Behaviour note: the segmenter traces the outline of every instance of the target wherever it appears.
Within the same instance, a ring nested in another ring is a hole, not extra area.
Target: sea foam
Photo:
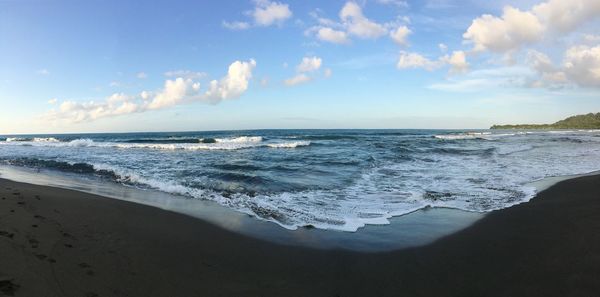
[[[0,142],[0,163],[58,171],[104,179],[144,189],[151,189],[195,199],[210,200],[243,213],[293,229],[303,226],[348,231],[354,231],[366,225],[388,224],[390,218],[428,207],[443,207],[475,212],[486,212],[525,202],[535,196],[535,190],[527,184],[546,177],[585,173],[600,169],[600,131],[561,131],[555,134],[548,131],[396,131],[316,131],[286,130],[282,131],[263,131],[240,136],[239,132],[100,135],[81,135],[22,137]]]

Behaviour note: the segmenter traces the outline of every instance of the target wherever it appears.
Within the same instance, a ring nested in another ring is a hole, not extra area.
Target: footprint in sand
[[[87,269],[86,273],[88,276],[92,276],[96,273],[91,269],[91,265],[88,264],[84,262],[80,263],[79,262],[78,266],[83,269]]]
[[[14,296],[15,292],[19,289],[19,285],[13,283],[12,279],[0,277],[0,291],[3,295],[10,296]]]
[[[35,256],[39,259],[41,260],[45,260],[47,257],[47,255],[41,254],[36,254]]]
[[[32,248],[37,248],[39,244],[39,241],[35,239],[31,238],[33,239],[29,239],[28,241],[30,244]]]
[[[14,237],[14,233],[12,233],[5,231],[0,231],[0,236],[2,236],[12,239]]]

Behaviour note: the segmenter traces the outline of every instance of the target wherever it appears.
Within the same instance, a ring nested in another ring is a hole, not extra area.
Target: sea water
[[[388,224],[391,218],[426,208],[450,208],[476,212],[488,212],[528,201],[537,193],[531,182],[549,177],[579,174],[600,170],[600,130],[547,131],[451,130],[254,130],[244,131],[157,133],[92,134],[0,136],[0,164],[48,170],[71,175],[81,175],[101,182],[116,183],[143,190],[157,190],[187,198],[190,204],[197,200],[209,200],[236,211],[292,229],[304,226],[353,232],[366,225]]]

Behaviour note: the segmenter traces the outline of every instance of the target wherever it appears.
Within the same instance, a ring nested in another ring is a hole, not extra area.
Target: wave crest
[[[309,141],[297,141],[293,142],[275,143],[267,144],[268,147],[273,148],[294,148],[304,146],[308,146],[312,143]]]
[[[218,143],[254,143],[261,142],[263,141],[263,137],[259,136],[240,136],[242,137],[226,138],[215,138],[215,142]]]
[[[215,139],[210,138],[200,139],[193,143],[180,141],[174,142],[123,142],[97,142],[91,139],[77,139],[66,142],[61,142],[57,140],[48,139],[35,141],[31,140],[15,140],[3,142],[6,145],[32,146],[45,147],[93,147],[108,148],[131,149],[180,150],[194,151],[205,150],[234,150],[263,147],[276,148],[293,148],[310,145],[311,141],[303,141],[264,143],[263,138],[259,136],[253,137],[244,136],[242,137]]]

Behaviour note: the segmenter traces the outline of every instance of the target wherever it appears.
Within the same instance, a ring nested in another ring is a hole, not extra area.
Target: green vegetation
[[[600,113],[588,113],[590,114],[572,116],[562,120],[556,122],[552,124],[529,124],[507,125],[494,125],[489,129],[600,129]]]

